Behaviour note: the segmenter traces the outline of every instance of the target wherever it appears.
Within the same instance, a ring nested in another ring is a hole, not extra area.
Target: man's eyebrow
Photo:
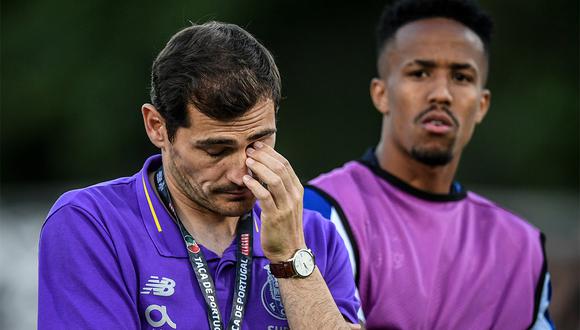
[[[195,146],[200,147],[209,147],[217,145],[224,146],[234,146],[238,143],[234,139],[222,138],[206,138],[208,139],[200,140],[195,142]],[[265,129],[265,130],[255,133],[248,137],[247,141],[255,141],[267,136],[271,135],[276,133],[276,129]]]
[[[431,60],[416,59],[406,65],[418,65],[427,68],[434,68],[438,66],[436,62]],[[469,69],[477,71],[475,67],[472,65],[468,63],[452,63],[448,66],[453,70],[464,70]]]
[[[199,147],[207,147],[215,145],[224,145],[231,146],[236,145],[236,141],[232,139],[220,138],[207,138],[207,139],[196,141],[195,145]]]
[[[409,65],[413,65],[413,64],[421,66],[427,68],[435,68],[437,65],[435,61],[427,60],[417,59],[413,61],[407,64]]]
[[[270,129],[266,129],[262,131],[256,133],[247,138],[248,141],[253,141],[258,140],[262,138],[273,134],[276,133],[277,130],[272,128]]]
[[[475,67],[468,63],[452,63],[449,67],[453,70],[468,70],[468,69],[476,71]]]

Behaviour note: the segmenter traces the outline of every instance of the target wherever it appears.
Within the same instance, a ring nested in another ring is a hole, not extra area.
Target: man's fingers
[[[274,212],[276,209],[276,205],[270,192],[265,188],[255,179],[248,175],[244,175],[243,180],[244,183],[253,194],[258,200],[263,210],[270,212]]]
[[[291,175],[288,170],[286,166],[282,163],[264,148],[257,150],[249,147],[247,153],[250,158],[255,160],[262,164],[272,172],[277,175],[281,178],[285,188],[286,192],[293,193],[294,189],[295,182],[292,180]]]
[[[274,154],[271,153],[264,147],[260,149],[248,148],[247,151],[248,156],[258,161],[263,164],[274,172],[281,176],[288,176],[289,172],[286,166],[275,157]]]
[[[267,191],[271,194],[275,204],[279,208],[285,208],[288,204],[287,200],[288,194],[286,188],[282,179],[277,173],[275,173],[263,164],[251,158],[246,158],[246,165],[249,167],[253,174],[257,176],[262,182],[266,183],[267,187]]]
[[[263,164],[281,177],[287,192],[301,199],[302,197],[301,190],[302,192],[302,185],[288,161],[271,147],[257,142],[253,145],[258,149],[248,148],[248,156],[258,161]]]
[[[348,323],[347,324],[351,330],[355,330],[362,329],[362,326],[360,324],[356,324]]]

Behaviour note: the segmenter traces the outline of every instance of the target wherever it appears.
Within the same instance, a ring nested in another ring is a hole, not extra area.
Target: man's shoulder
[[[308,182],[309,185],[316,186],[318,187],[333,184],[337,185],[344,184],[350,179],[358,175],[362,172],[368,172],[365,166],[356,160],[352,160],[345,163],[341,166],[333,169],[327,172],[321,174]]]
[[[304,198],[303,196],[305,210],[314,210],[320,213],[325,219],[330,219],[331,214],[333,206],[333,199],[323,190],[316,186],[308,184],[304,188]]]
[[[303,211],[303,225],[305,233],[313,234],[314,235],[321,232],[327,233],[334,230],[334,226],[318,212],[314,210],[305,208]]]
[[[308,182],[305,186],[304,200],[305,208],[315,210],[322,214],[324,217],[329,218],[332,207],[337,207],[334,195],[339,192],[348,190],[349,194],[354,194],[353,192],[360,185],[368,184],[375,174],[359,161],[353,160],[346,163],[341,166],[321,174]]]
[[[493,225],[513,233],[517,233],[537,240],[540,234],[540,230],[530,223],[522,216],[474,192],[469,191],[464,202],[469,203],[471,207],[477,215],[478,220],[483,221],[493,221]]]
[[[316,210],[304,209],[303,214],[303,225],[305,238],[308,246],[318,245],[318,249],[325,249],[329,247],[334,246],[337,241],[341,239],[334,223],[330,221],[322,215]]]
[[[305,235],[307,236],[311,236],[315,238],[321,235],[326,235],[333,234],[336,230],[333,224],[326,219],[316,210],[309,208],[304,207],[303,212],[302,223]],[[262,210],[258,202],[253,206],[253,210],[259,219],[261,219]]]
[[[92,214],[109,207],[117,207],[121,205],[129,205],[131,198],[136,199],[135,192],[135,176],[130,177],[124,177],[95,184],[87,187],[71,190],[64,193],[59,197],[48,213],[47,220],[60,210],[68,208],[74,208],[82,210],[87,213]]]

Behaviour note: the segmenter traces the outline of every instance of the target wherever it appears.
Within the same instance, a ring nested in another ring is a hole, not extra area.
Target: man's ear
[[[386,86],[384,81],[378,78],[372,78],[370,85],[370,95],[374,105],[377,110],[384,115],[388,114],[389,110],[388,109],[388,100]]]
[[[164,119],[163,118],[152,104],[144,103],[141,109],[142,114],[145,128],[147,134],[151,142],[157,147],[163,149],[165,145],[169,142]]]
[[[480,105],[478,113],[476,115],[476,123],[479,124],[482,122],[488,111],[490,107],[491,99],[491,93],[488,89],[484,89],[480,97]]]

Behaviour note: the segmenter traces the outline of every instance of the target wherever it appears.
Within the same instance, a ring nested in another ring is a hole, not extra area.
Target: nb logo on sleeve
[[[151,276],[150,278],[142,289],[141,294],[148,294],[152,293],[157,296],[171,296],[175,291],[175,281],[171,279],[163,276],[160,280],[158,276]]]

